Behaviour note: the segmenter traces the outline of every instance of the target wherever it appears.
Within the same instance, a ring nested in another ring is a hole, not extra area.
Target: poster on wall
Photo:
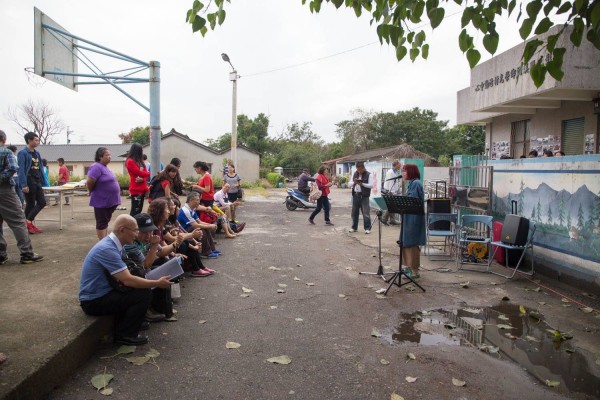
[[[596,145],[595,140],[595,134],[588,134],[586,135],[585,136],[585,141],[584,154],[594,154],[595,152]]]
[[[557,135],[550,135],[543,137],[535,137],[531,138],[530,143],[530,151],[535,150],[538,152],[538,155],[540,158],[545,150],[550,150],[553,154],[556,152],[561,150],[561,137]]]
[[[492,142],[492,143],[491,159],[501,159],[502,157],[503,156],[510,157],[510,142],[508,141],[500,141],[496,142]]]

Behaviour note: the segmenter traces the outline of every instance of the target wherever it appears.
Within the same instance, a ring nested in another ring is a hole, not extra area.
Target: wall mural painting
[[[499,220],[503,220],[506,214],[511,213],[511,201],[517,200],[517,214],[536,222],[536,229],[534,244],[596,262],[600,262],[600,184],[599,173],[592,173],[574,170],[570,171],[531,171],[521,172],[513,169],[512,171],[494,171],[494,192],[492,198],[492,215]]]

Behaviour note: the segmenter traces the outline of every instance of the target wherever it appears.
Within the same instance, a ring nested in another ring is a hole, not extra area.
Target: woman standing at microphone
[[[400,239],[402,244],[402,252],[403,270],[407,275],[413,279],[420,278],[419,270],[420,264],[420,246],[426,245],[426,236],[425,215],[406,214],[403,219],[403,235]],[[407,196],[418,198],[422,205],[424,202],[424,193],[422,184],[420,180],[420,173],[417,165],[408,163],[402,166],[402,178],[407,184]]]

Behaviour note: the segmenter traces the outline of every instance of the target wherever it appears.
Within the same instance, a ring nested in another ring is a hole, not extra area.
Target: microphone
[[[402,176],[401,175],[394,178],[391,178],[384,181],[392,181],[400,179],[402,179]]]

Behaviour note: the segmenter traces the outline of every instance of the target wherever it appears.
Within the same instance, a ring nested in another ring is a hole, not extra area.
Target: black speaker
[[[516,215],[510,214],[505,217],[504,224],[502,230],[501,237],[501,241],[504,243],[519,246],[523,246],[526,244],[528,235],[529,227],[529,220],[523,217]]]
[[[431,198],[427,200],[427,213],[451,213],[451,204],[450,199],[446,198]],[[431,224],[430,229],[435,230],[450,230],[450,221],[438,221]]]

